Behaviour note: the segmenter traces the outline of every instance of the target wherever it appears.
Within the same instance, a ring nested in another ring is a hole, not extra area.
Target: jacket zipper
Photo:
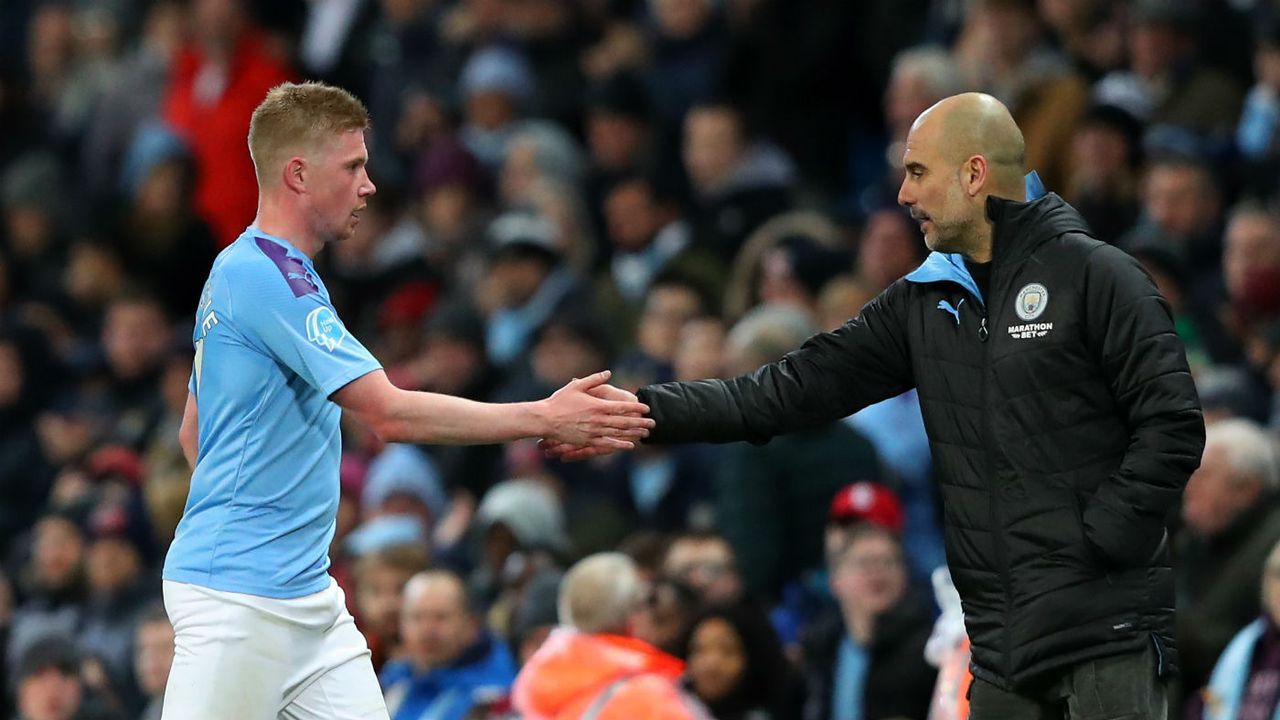
[[[988,398],[988,380],[990,373],[990,351],[988,319],[992,307],[999,307],[992,302],[999,293],[999,288],[993,236],[992,264],[989,286],[989,296],[983,304],[983,310],[978,331],[978,339],[983,346],[980,387],[983,417],[984,438],[989,476],[989,501],[994,528],[994,543],[1003,592],[1004,617],[1009,619],[1012,600],[1012,592],[1006,549],[1004,541],[1004,525],[1000,502],[1000,491],[992,443],[994,434]],[[1007,681],[1010,667],[1009,623],[1005,623],[1001,631],[1001,666],[1000,673]]]

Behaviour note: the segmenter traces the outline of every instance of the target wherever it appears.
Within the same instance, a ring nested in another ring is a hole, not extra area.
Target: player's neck
[[[323,243],[309,231],[305,222],[298,213],[271,202],[265,198],[261,198],[253,225],[266,234],[285,239],[309,258],[314,260]]]

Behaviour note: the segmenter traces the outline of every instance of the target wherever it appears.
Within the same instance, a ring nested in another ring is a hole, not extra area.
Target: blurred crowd
[[[1098,237],[1139,257],[1169,301],[1211,425],[1203,463],[1170,525],[1178,579],[1182,665],[1177,715],[1270,717],[1280,679],[1280,609],[1263,615],[1263,577],[1280,577],[1280,561],[1266,559],[1280,537],[1280,475],[1275,448],[1280,394],[1280,6],[1260,0],[3,0],[0,12],[0,714],[24,720],[157,718],[173,649],[157,571],[184,505],[190,474],[177,439],[193,359],[192,324],[201,286],[215,255],[254,219],[257,190],[245,140],[251,111],[274,84],[316,78],[354,91],[371,109],[370,172],[378,188],[354,236],[316,258],[339,313],[402,387],[497,401],[536,400],[573,378],[608,367],[620,386],[738,374],[779,358],[816,332],[837,327],[925,257],[918,227],[896,204],[903,141],[915,116],[945,95],[980,89],[1007,103],[1026,137],[1028,167],[1084,214]],[[385,446],[356,423],[346,423],[333,569],[374,655],[393,719],[585,716],[606,704],[685,703],[718,718],[926,718],[937,672],[923,652],[939,610],[930,579],[944,564],[938,503],[918,401],[910,392],[827,426],[756,445],[653,447],[573,465],[546,461],[532,443],[471,447]],[[652,683],[615,687],[606,671]]]

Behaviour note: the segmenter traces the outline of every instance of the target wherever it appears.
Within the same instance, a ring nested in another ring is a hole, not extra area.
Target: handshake
[[[606,383],[612,374],[607,370],[579,379],[574,379],[542,402],[547,430],[538,444],[546,457],[566,461],[575,461],[635,448],[635,442],[648,436],[649,430],[655,426],[655,421],[646,416],[650,408],[639,402],[635,394]]]

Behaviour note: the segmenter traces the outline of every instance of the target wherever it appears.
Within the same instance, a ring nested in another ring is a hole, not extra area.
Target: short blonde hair
[[[317,82],[283,83],[271,89],[252,115],[248,137],[249,150],[260,186],[271,176],[279,162],[300,150],[311,150],[338,134],[354,130],[363,130],[369,127],[369,112],[358,99],[346,90]]]

